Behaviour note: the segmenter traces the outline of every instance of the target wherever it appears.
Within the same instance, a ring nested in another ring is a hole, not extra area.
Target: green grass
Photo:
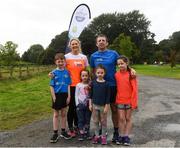
[[[167,78],[171,78],[180,79],[180,65],[175,66],[177,67],[172,68],[168,65],[161,65],[163,66],[155,65],[133,65],[132,67],[136,70],[138,74],[140,74],[150,76],[154,76]]]
[[[3,80],[0,83],[0,131],[14,129],[22,125],[24,125],[33,121],[43,119],[51,115],[51,103],[49,87],[49,79],[47,75],[47,73],[45,73],[26,80],[19,80],[15,79]]]

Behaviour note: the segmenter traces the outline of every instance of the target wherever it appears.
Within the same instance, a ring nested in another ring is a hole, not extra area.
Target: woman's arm
[[[70,85],[68,85],[68,96],[66,102],[67,106],[70,102],[71,97],[70,90]]]

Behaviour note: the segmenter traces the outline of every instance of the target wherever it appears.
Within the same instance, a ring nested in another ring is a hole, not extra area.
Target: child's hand
[[[136,77],[136,72],[132,67],[131,69],[131,75],[135,77]]]
[[[133,109],[131,110],[138,110],[138,107],[136,106],[131,108]]]
[[[108,105],[105,105],[104,110],[104,114],[108,114],[107,113],[109,109]]]
[[[52,79],[54,76],[54,75],[51,71],[48,75],[48,77]]]
[[[55,104],[56,99],[57,98],[53,97],[53,101]]]
[[[89,104],[89,110],[92,112],[93,109],[92,104]]]
[[[68,96],[66,102],[67,106],[70,102],[70,96]]]

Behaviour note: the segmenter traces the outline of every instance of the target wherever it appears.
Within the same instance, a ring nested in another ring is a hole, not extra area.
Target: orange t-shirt
[[[137,92],[138,91],[137,82],[136,78],[130,80],[129,77],[129,73],[128,71],[124,72],[119,71],[115,73],[115,76],[117,87],[116,104],[130,104],[133,109],[137,107],[137,101],[138,97]]]
[[[71,53],[69,53],[65,55],[66,61],[66,67],[69,72],[70,72],[71,80],[72,81],[71,86],[75,86],[81,81],[80,76],[80,72],[88,66],[89,64],[86,56],[80,53],[78,55],[74,55]]]

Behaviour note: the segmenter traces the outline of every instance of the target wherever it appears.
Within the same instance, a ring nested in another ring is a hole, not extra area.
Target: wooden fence
[[[2,66],[1,64],[0,69],[0,79],[16,78],[22,78],[30,76],[37,74],[39,74],[43,72],[47,72],[47,73],[51,71],[54,67],[55,66],[49,65],[24,65],[8,66]]]

